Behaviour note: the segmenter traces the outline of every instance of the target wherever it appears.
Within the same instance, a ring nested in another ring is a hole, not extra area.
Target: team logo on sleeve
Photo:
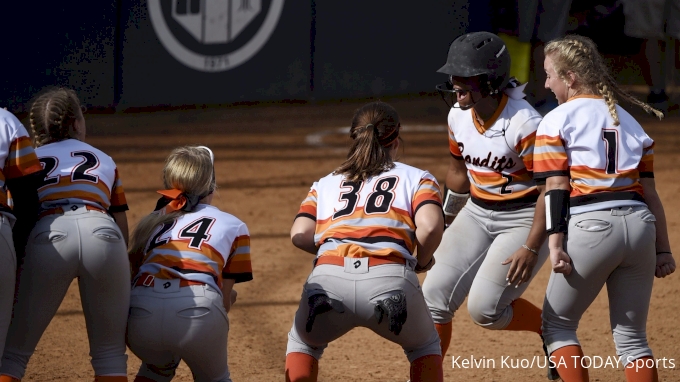
[[[148,0],[148,8],[152,25],[163,46],[176,59],[188,67],[205,72],[219,72],[229,70],[243,64],[255,55],[266,43],[275,29],[283,8],[284,0]]]

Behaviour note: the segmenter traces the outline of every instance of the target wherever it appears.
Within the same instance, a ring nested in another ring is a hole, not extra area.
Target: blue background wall
[[[68,86],[76,90],[84,104],[89,107],[122,110],[136,108],[266,101],[300,101],[351,98],[431,92],[435,84],[444,80],[435,70],[445,62],[448,45],[455,37],[467,30],[485,29],[480,22],[471,24],[472,14],[479,14],[482,23],[487,23],[485,0],[469,6],[467,0],[415,2],[399,0],[285,0],[280,18],[271,36],[259,52],[243,64],[227,71],[209,73],[190,68],[173,57],[161,43],[151,23],[147,1],[117,0],[109,4],[79,0],[67,2],[47,2],[37,7],[28,1],[3,4],[3,19],[0,26],[5,54],[1,57],[0,104],[16,112],[24,111],[32,97],[47,86]],[[246,41],[258,27],[255,19],[249,32],[244,30],[241,40]],[[167,8],[175,1],[202,3],[197,0],[149,0],[163,2]],[[246,4],[251,0],[230,0],[234,6]],[[263,10],[275,0],[262,0]]]

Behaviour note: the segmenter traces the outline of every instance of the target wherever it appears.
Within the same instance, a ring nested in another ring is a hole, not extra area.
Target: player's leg
[[[383,265],[370,268],[368,273],[359,277],[356,284],[357,294],[357,315],[360,320],[360,325],[368,327],[382,337],[401,345],[411,365],[410,370],[410,376],[411,382],[422,381],[442,381],[443,377],[441,348],[439,337],[419,286],[419,281],[415,273],[407,267],[396,265]],[[378,313],[377,307],[383,313]]]
[[[539,252],[536,264],[532,271],[531,280],[516,287],[517,283],[508,286],[507,275],[511,264],[501,265],[504,261],[510,257],[525,244],[534,218],[534,208],[526,208],[521,210],[510,212],[497,212],[494,216],[494,220],[490,223],[491,233],[496,236],[472,284],[468,300],[468,310],[474,322],[488,329],[526,330],[535,332],[540,334],[541,320],[541,310],[529,302],[520,298],[547,258],[548,254],[547,245],[543,245]]]
[[[484,226],[489,220],[490,212],[468,202],[450,226],[444,233],[442,240],[434,255],[436,262],[432,269],[428,272],[422,287],[425,299],[441,339],[441,348],[443,357],[448,349],[451,338],[452,321],[454,314],[463,303],[469,292],[473,281],[493,239]]]
[[[171,381],[181,360],[173,350],[168,348],[164,336],[164,299],[154,292],[152,287],[137,286],[131,292],[129,316],[126,336],[126,341],[130,349],[142,362],[134,382],[146,382],[151,381],[162,382]]]
[[[582,315],[596,297],[609,276],[621,262],[622,254],[617,250],[625,240],[624,233],[620,224],[610,210],[585,213],[572,216],[569,225],[568,237],[565,248],[572,260],[573,269],[569,276],[553,273],[548,284],[543,307],[543,334],[548,351],[557,364],[558,373],[564,381],[586,381],[589,372],[574,360],[583,355],[576,333]],[[558,363],[563,359],[565,363]]]
[[[668,106],[668,98],[665,92],[666,84],[664,58],[665,45],[664,38],[664,26],[666,19],[665,5],[667,0],[649,0],[645,1],[631,0],[622,0],[625,19],[624,31],[626,35],[633,37],[644,39],[642,50],[647,60],[642,69],[642,74],[650,89],[647,100],[652,105],[665,111]]]
[[[633,382],[658,380],[657,372],[652,352],[648,345],[646,333],[646,325],[654,277],[655,263],[655,234],[654,217],[647,208],[625,215],[625,225],[629,245],[621,249],[626,254],[620,267],[614,270],[607,281],[607,287],[610,309],[610,322],[618,355],[626,365],[625,372],[628,381]]]
[[[125,335],[130,297],[129,264],[125,242],[119,229],[111,218],[97,212],[88,212],[78,219],[81,245],[81,261],[78,273],[79,286],[88,335],[92,365],[96,376],[108,376],[127,377],[127,360],[125,344]]]
[[[168,317],[168,331],[175,334],[174,339],[181,350],[179,354],[191,370],[196,382],[231,382],[227,359],[227,344],[229,328],[229,322],[221,294],[210,286],[191,286],[182,288],[182,293],[186,293],[189,288],[194,292],[194,296],[187,298],[176,298],[165,301],[174,305],[174,319]],[[192,333],[189,338],[184,333]]]
[[[78,265],[79,241],[77,228],[71,219],[61,216],[54,215],[45,217],[38,222],[29,236],[17,297],[5,345],[0,374],[12,376],[19,379],[23,378],[28,362],[45,330],[55,314],[76,274]]]
[[[304,285],[300,303],[295,315],[294,322],[288,336],[285,371],[286,381],[316,381],[318,374],[318,361],[321,357],[328,343],[340,337],[356,326],[354,307],[354,282],[345,275],[343,267],[332,265],[320,265],[315,268]]]
[[[12,236],[12,231],[10,227],[8,219],[4,215],[0,215],[0,349],[4,349],[5,340],[12,316],[12,308],[14,296],[16,269],[16,258]]]

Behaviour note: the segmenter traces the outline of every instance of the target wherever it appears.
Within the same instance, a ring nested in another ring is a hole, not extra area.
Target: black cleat
[[[543,349],[544,353],[548,360],[547,371],[547,379],[551,381],[556,381],[561,380],[561,377],[560,377],[556,367],[554,367],[552,363],[550,361],[549,354],[547,350],[543,336],[541,334],[542,345],[543,343]]]

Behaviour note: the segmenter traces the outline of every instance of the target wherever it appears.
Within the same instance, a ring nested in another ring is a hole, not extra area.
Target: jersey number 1
[[[606,163],[605,170],[606,174],[616,174],[616,164],[618,155],[617,142],[618,144],[617,134],[617,130],[609,129],[604,129],[603,132],[603,139],[605,143],[606,159]]]

